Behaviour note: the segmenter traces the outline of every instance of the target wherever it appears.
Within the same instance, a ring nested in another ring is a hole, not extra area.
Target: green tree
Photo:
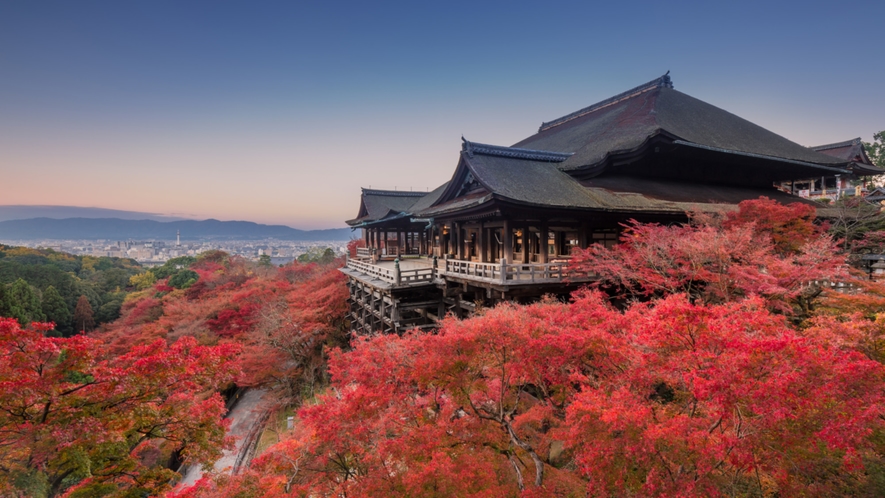
[[[259,258],[258,263],[261,266],[266,267],[270,267],[271,265],[271,258],[270,256],[266,254],[262,254]]]
[[[873,143],[863,142],[864,147],[872,162],[876,165],[885,168],[885,129],[873,135]]]
[[[330,248],[312,247],[306,252],[298,256],[297,261],[303,263],[329,263],[335,259],[335,252]]]
[[[152,270],[157,279],[161,279],[169,277],[180,270],[188,267],[197,261],[196,258],[189,256],[182,256],[180,257],[170,259],[165,263],[163,265]]]
[[[10,316],[16,318],[24,326],[36,321],[42,322],[46,320],[46,316],[43,312],[39,297],[36,291],[23,279],[19,278],[10,287],[8,291],[8,298],[11,305]]]
[[[72,315],[65,301],[59,293],[53,286],[49,286],[43,293],[42,308],[47,320],[56,323],[56,330],[60,332],[64,335],[69,335],[72,331]]]
[[[195,283],[199,278],[199,274],[192,270],[186,269],[177,273],[168,280],[168,286],[179,289],[186,289]]]
[[[119,318],[121,309],[125,295],[125,293],[115,293],[108,296],[111,298],[104,302],[95,314],[95,319],[98,324],[111,322]]]
[[[94,325],[93,309],[85,295],[81,295],[78,301],[75,309],[73,318],[76,329],[78,331],[84,332],[91,329]]]
[[[7,289],[4,284],[0,283],[0,317],[11,317],[11,303]]]

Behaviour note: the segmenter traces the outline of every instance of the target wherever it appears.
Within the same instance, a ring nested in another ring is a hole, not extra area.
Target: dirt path
[[[243,394],[237,403],[227,416],[231,423],[228,434],[236,437],[235,447],[231,450],[226,450],[223,455],[214,465],[213,472],[233,474],[237,472],[239,468],[248,464],[251,459],[259,436],[267,416],[267,410],[263,401],[267,391],[260,390],[250,390]],[[202,469],[198,466],[190,466],[182,471],[182,479],[178,485],[179,489],[191,486],[203,476]]]

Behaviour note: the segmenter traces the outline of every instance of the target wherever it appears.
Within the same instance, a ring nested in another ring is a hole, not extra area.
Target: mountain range
[[[127,216],[148,215],[159,219],[124,219],[118,216],[97,217],[93,216],[63,217],[44,216],[21,219],[11,218],[7,216],[21,216],[31,212],[26,209],[17,210],[8,208],[55,208],[42,211],[62,215],[68,211],[58,206],[0,206],[0,240],[8,241],[35,240],[94,240],[98,239],[115,240],[174,240],[180,231],[182,240],[256,240],[270,238],[293,241],[346,241],[355,236],[349,228],[318,230],[301,230],[281,225],[267,225],[244,221],[194,220],[178,219],[174,221],[155,215],[125,211],[120,212]],[[96,208],[74,208],[82,214],[100,214],[105,211],[115,211]]]
[[[190,218],[151,213],[90,207],[43,205],[0,205],[0,222],[10,220],[19,220],[37,218],[51,218],[55,219],[76,218],[111,218],[135,220],[174,221],[184,220]]]

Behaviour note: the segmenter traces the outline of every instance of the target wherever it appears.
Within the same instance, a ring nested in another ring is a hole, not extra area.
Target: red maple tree
[[[123,356],[110,355],[101,342],[83,335],[66,338],[47,337],[41,332],[51,329],[51,324],[37,324],[23,330],[14,319],[0,319],[0,428],[0,490],[5,494],[30,494],[55,496],[72,483],[82,480],[78,486],[81,493],[104,493],[126,489],[152,493],[167,489],[173,471],[145,463],[148,453],[177,451],[185,462],[209,463],[218,457],[225,444],[224,404],[216,391],[233,379],[237,372],[233,359],[238,349],[231,345],[201,346],[191,338],[183,338],[170,345],[160,341],[136,347]]]

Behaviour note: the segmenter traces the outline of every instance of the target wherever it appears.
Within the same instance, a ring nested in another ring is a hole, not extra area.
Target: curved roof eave
[[[850,170],[843,168],[839,168],[827,166],[801,161],[754,153],[731,150],[709,146],[683,140],[674,140],[674,144],[682,145],[711,151],[767,160],[782,162],[808,167],[839,174],[851,174]]]

